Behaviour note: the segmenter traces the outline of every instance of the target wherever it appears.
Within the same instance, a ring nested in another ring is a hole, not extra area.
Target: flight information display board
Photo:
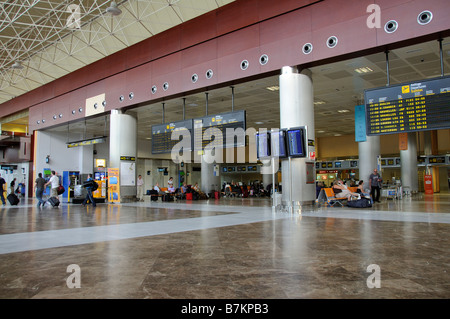
[[[381,88],[368,90],[365,91],[366,111],[366,119],[367,135],[377,135],[441,129],[450,128],[450,77],[443,77],[433,79],[420,81]]]
[[[182,138],[189,138],[188,146],[182,150],[188,151],[192,151],[192,145],[193,123],[192,119],[188,120],[168,123],[157,125],[152,125],[152,154],[170,153],[175,145],[180,142]],[[179,139],[172,140],[172,134],[175,130],[179,136]]]
[[[245,146],[246,142],[245,129],[246,131],[246,115],[245,110],[238,111],[213,115],[195,119],[193,119],[194,133],[194,150],[199,151],[205,149],[205,146],[221,148]],[[230,139],[231,143],[227,143],[228,139]]]

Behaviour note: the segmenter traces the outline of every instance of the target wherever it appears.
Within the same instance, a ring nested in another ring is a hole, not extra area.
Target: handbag
[[[64,186],[60,185],[59,186],[57,189],[57,194],[60,195],[64,193],[65,191],[65,190]]]

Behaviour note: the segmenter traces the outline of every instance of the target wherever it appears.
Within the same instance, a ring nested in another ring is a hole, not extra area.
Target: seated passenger
[[[347,186],[343,184],[342,180],[336,180],[333,185],[332,187],[335,194],[336,198],[346,198],[350,201],[352,196],[360,197],[359,194],[351,192],[347,187]]]
[[[158,194],[163,195],[161,194],[165,194],[165,192],[162,192],[159,186],[159,183],[156,183],[155,187],[154,185],[154,190],[158,192]]]
[[[372,204],[373,202],[373,201],[370,194],[370,190],[368,191],[366,190],[365,192],[364,188],[364,184],[363,180],[360,180],[358,184],[357,191],[357,193],[369,199],[370,198]]]

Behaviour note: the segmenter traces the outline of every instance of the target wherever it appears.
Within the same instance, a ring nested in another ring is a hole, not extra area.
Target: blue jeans
[[[87,194],[85,200],[83,201],[83,205],[86,205],[88,200],[92,203],[93,207],[96,207],[96,203],[95,202],[92,194],[92,190],[91,189],[87,189]]]
[[[42,204],[44,207],[45,202],[42,198],[44,190],[45,189],[38,189],[37,187],[36,192],[36,197],[39,201],[38,203],[38,207]]]

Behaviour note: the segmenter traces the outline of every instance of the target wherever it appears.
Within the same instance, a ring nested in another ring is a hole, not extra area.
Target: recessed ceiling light
[[[278,91],[279,90],[279,86],[269,86],[271,87],[266,87],[267,90],[272,91]]]
[[[263,122],[258,121],[260,122],[255,122],[255,124],[259,125],[265,123]]]
[[[355,69],[355,73],[356,72],[360,74],[368,73],[373,72],[373,68],[372,70],[370,67],[363,67]]]
[[[321,101],[314,101],[314,105],[321,105],[326,103],[327,102]]]
[[[336,111],[339,113],[347,113],[351,111],[347,109],[342,109],[340,110]]]
[[[405,52],[406,54],[417,53],[415,52],[420,52],[423,50],[420,48],[416,49],[413,49]]]

